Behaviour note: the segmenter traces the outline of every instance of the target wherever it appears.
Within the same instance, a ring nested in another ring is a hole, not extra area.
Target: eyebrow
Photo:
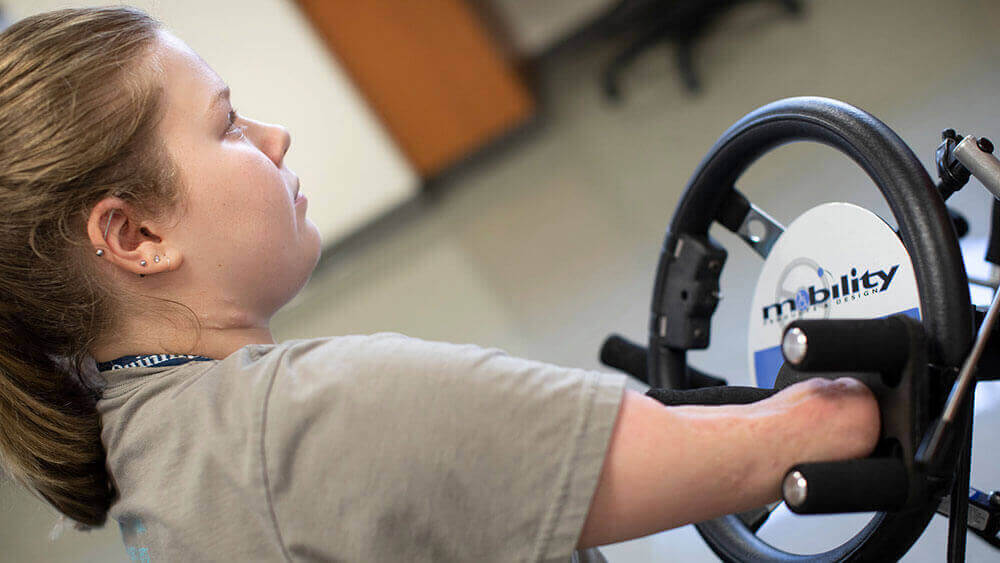
[[[230,88],[227,86],[215,93],[213,96],[208,108],[208,113],[212,113],[216,106],[220,104],[223,101],[229,98],[231,93]]]

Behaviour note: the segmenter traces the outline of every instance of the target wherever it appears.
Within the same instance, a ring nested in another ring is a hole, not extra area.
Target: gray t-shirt
[[[246,346],[222,360],[163,367],[137,367],[104,372],[104,396],[99,403],[109,467],[120,494],[109,515],[119,522],[129,557],[139,561],[262,560],[347,561],[532,561],[603,560],[596,550],[573,553],[597,483],[624,389],[625,376],[559,367],[509,356],[500,350],[425,341],[384,333]]]

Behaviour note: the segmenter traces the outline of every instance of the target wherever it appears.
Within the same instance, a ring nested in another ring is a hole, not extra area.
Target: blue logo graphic
[[[800,289],[795,296],[795,305],[797,310],[803,311],[808,309],[810,305],[809,296],[807,292],[803,289]]]

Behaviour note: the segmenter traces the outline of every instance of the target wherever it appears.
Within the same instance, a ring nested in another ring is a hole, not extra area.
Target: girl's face
[[[227,86],[205,62],[184,43],[169,33],[161,32],[156,54],[163,72],[165,112],[159,128],[167,150],[180,175],[183,204],[169,230],[171,242],[183,256],[184,284],[205,289],[188,296],[202,309],[218,310],[221,304],[226,323],[260,325],[304,286],[321,253],[318,228],[306,217],[307,200],[299,187],[299,178],[285,166],[284,157],[290,145],[290,135],[283,127],[255,121],[234,112]]]

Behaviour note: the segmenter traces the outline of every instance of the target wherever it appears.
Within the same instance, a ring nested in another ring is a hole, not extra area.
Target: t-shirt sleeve
[[[291,558],[364,561],[527,561],[568,560],[579,538],[600,473],[625,386],[625,376],[555,366],[513,357],[500,350],[432,342],[386,333],[380,335],[301,341],[274,351],[281,354],[264,409],[263,456],[268,497],[281,540]]]

